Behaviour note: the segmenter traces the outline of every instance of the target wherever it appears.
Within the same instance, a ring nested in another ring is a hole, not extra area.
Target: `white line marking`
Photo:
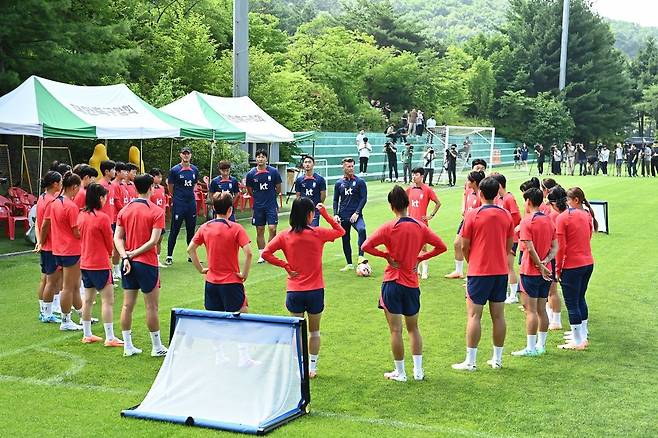
[[[143,392],[124,389],[93,385],[79,384],[68,382],[54,382],[50,380],[14,376],[0,375],[0,382],[11,382],[50,387],[63,387],[72,389],[87,390],[135,396],[144,394]]]
[[[486,438],[495,438],[502,437],[502,435],[496,435],[484,432],[470,430],[451,427],[417,424],[402,421],[363,417],[325,411],[319,411],[311,409],[311,415],[316,415],[322,417],[338,419],[357,423],[361,423],[400,429],[408,429],[436,433],[442,433],[450,435],[456,435],[469,437]]]

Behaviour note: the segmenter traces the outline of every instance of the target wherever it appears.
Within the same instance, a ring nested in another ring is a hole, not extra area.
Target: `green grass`
[[[463,360],[465,320],[464,290],[460,281],[443,280],[443,274],[453,269],[452,249],[430,262],[430,280],[422,283],[421,329],[424,339],[426,382],[386,382],[381,375],[392,367],[387,326],[381,311],[376,308],[383,266],[381,260],[373,260],[374,277],[363,279],[337,271],[344,263],[339,241],[325,248],[326,308],[322,324],[322,347],[318,378],[312,382],[311,414],[274,432],[272,436],[491,436],[658,436],[657,343],[658,272],[656,182],[652,179],[621,179],[598,177],[561,177],[564,186],[581,185],[589,198],[609,200],[611,235],[596,235],[592,243],[596,264],[589,291],[591,346],[586,352],[557,351],[558,333],[549,334],[547,355],[540,358],[512,358],[509,353],[525,345],[523,314],[516,306],[506,306],[508,329],[503,370],[493,371],[484,365],[491,353],[491,324],[485,316],[476,373],[461,373],[450,370],[450,364]],[[121,351],[80,344],[78,334],[63,334],[56,326],[37,323],[36,283],[39,271],[36,255],[0,259],[0,310],[0,414],[4,436],[212,436],[217,432],[156,422],[122,419],[119,410],[138,404],[149,389],[162,360],[146,356],[123,359]],[[169,310],[173,307],[203,308],[203,280],[185,260],[183,242],[178,243],[173,267],[162,270],[161,320],[163,333],[168,333]],[[268,265],[256,265],[246,285],[252,313],[285,314],[285,271]],[[450,247],[458,221],[461,189],[438,189],[443,207],[431,225]],[[365,219],[370,231],[392,217],[384,199],[390,185],[372,181]],[[135,344],[146,349],[150,346],[141,302],[134,321]],[[514,194],[525,175],[509,170],[508,177]],[[115,307],[117,323],[121,297],[119,290]],[[102,327],[93,330],[101,336]]]

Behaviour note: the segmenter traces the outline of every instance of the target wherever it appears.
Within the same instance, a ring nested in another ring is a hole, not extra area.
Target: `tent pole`
[[[214,154],[215,152],[215,139],[214,130],[213,132],[213,138],[210,144],[211,150],[210,164],[209,175],[209,179],[212,180]]]
[[[24,173],[25,168],[24,167],[24,160],[22,159],[24,155],[25,140],[23,134],[22,138],[21,153],[21,173],[20,171],[21,179],[21,185]],[[12,182],[14,181],[10,181],[10,184],[14,183]],[[31,187],[30,190],[31,192]]]
[[[139,168],[140,173],[144,172],[146,170],[141,168],[143,166],[141,165],[143,162],[143,139],[140,139],[140,150],[139,163],[137,163],[137,164],[140,169]]]
[[[43,137],[39,137],[39,163],[38,176],[38,180],[39,188],[41,183],[42,178],[43,160],[43,150],[44,142]],[[23,143],[24,141],[24,136],[23,138]]]
[[[312,143],[312,155],[315,159],[315,138]]]
[[[172,166],[173,154],[173,138],[171,139],[170,150],[170,157],[169,164],[170,170]]]

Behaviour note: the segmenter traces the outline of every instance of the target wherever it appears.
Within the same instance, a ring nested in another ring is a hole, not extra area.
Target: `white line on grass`
[[[63,387],[73,389],[87,390],[135,396],[136,395],[143,395],[143,392],[119,388],[115,388],[95,385],[79,384],[68,382],[54,382],[49,379],[42,379],[23,377],[4,375],[0,375],[0,382],[13,382],[33,385],[51,387]]]
[[[323,411],[311,410],[311,415],[316,415],[322,417],[338,419],[357,423],[361,423],[400,429],[407,429],[428,432],[482,438],[495,438],[502,437],[502,435],[497,435],[484,432],[475,431],[451,427],[429,425],[377,418],[372,418],[356,416],[346,414]]]

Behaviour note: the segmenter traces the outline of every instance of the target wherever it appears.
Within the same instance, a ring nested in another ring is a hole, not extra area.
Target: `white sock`
[[[576,345],[580,345],[583,341],[582,334],[582,325],[580,324],[576,324],[574,325],[570,325],[572,330],[572,343]]]
[[[549,324],[552,324],[554,321],[553,311],[548,302],[547,302],[545,306],[546,312],[549,320]]]
[[[84,337],[88,337],[92,336],[91,325],[91,320],[85,321],[87,320],[82,320],[81,322],[83,329],[83,335]]]
[[[259,257],[262,258],[262,255],[264,251],[264,249],[259,249]]]
[[[551,312],[553,313],[554,323],[561,326],[561,312]]]
[[[40,313],[44,314],[44,301],[41,299],[39,299],[39,307]]]
[[[406,375],[405,367],[405,363],[404,360],[394,360],[395,369],[400,376],[405,375]]]
[[[49,302],[44,302],[43,307],[43,312],[44,316],[51,316],[52,314],[53,303],[52,302],[48,303]]]
[[[425,275],[425,277],[428,273],[429,265],[428,267],[428,262],[427,260],[423,260],[425,261],[421,262],[421,275]]]
[[[116,264],[113,269],[114,275],[118,277],[121,276],[121,264]]]
[[[315,372],[317,369],[318,355],[309,354],[309,371]]]
[[[124,343],[124,347],[125,349],[133,347],[131,330],[122,330],[122,335]]]
[[[586,319],[582,320],[582,327],[581,331],[582,335],[584,341],[588,340],[588,333],[589,335],[588,326],[588,321],[589,320]]]
[[[414,371],[419,371],[423,369],[422,366],[422,358],[423,358],[422,354],[420,355],[412,355],[414,367]]]
[[[53,301],[52,303],[54,308],[60,308],[60,297],[59,293],[53,296]]]
[[[455,260],[455,271],[459,273],[459,274],[463,274],[463,267],[464,261],[462,260]]]
[[[477,348],[468,348],[467,346],[466,357],[466,362],[471,365],[476,365]]]
[[[160,336],[160,331],[158,330],[159,331],[150,332],[150,335],[152,343],[153,349],[157,350],[161,350],[163,347]]]
[[[532,351],[536,349],[537,341],[537,335],[527,335],[527,350]]]
[[[113,323],[104,323],[103,326],[104,326],[105,336],[107,341],[115,339],[115,337],[113,327]]]
[[[495,346],[493,348],[493,361],[497,363],[502,363],[503,347],[499,347]]]
[[[518,283],[510,283],[509,285],[510,295],[512,296],[516,296],[518,289]]]
[[[70,312],[68,313],[62,313],[62,319],[61,317],[62,323],[72,322],[71,321],[71,314]]]
[[[537,348],[544,349],[545,349],[545,347],[547,336],[548,333],[539,331],[537,335]]]

